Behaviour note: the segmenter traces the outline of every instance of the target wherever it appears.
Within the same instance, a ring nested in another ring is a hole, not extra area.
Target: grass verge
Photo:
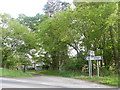
[[[58,76],[67,77],[71,77],[80,76],[80,73],[67,71],[68,72],[60,71],[48,71],[44,70],[46,71],[40,71],[40,73],[48,75]]]
[[[66,71],[68,72],[65,72],[61,71],[63,72],[59,71],[52,71],[48,70],[38,71],[33,71],[35,70],[31,71],[32,72],[40,73],[43,74],[57,76],[68,77],[78,79],[90,81],[99,83],[107,85],[116,86],[118,86],[118,76],[116,75],[106,76],[102,77],[98,77],[94,76],[95,77],[89,77],[85,74],[83,74],[76,72],[70,72]]]
[[[6,69],[0,68],[0,76],[7,77],[32,77],[34,75],[26,73],[25,73],[21,71],[13,70]]]
[[[118,79],[117,75],[114,75],[110,76],[98,77],[94,76],[96,77],[83,77],[85,76],[73,77],[76,79],[86,80],[99,83],[107,85],[116,86],[118,86]]]
[[[29,70],[29,72],[34,72],[42,74],[56,76],[67,77],[71,77],[80,76],[81,73],[77,72],[63,71],[57,71],[47,70],[37,71],[33,70]],[[84,75],[86,76],[85,73]],[[83,75],[83,74],[82,73],[82,75]]]

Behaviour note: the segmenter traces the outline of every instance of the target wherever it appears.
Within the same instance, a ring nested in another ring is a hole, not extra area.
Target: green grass
[[[66,71],[57,71],[47,70],[43,70],[41,71],[36,71],[34,72],[43,74],[56,76],[67,77],[71,77],[80,76],[81,74],[80,72],[76,72]],[[84,75],[86,76],[85,73]],[[82,75],[83,75],[84,74],[82,74]]]
[[[94,76],[96,77],[83,77],[85,76],[73,77],[76,79],[86,80],[99,83],[107,85],[116,86],[118,86],[118,79],[117,75],[112,75],[112,76],[98,77]]]
[[[95,77],[88,77],[87,75],[76,72],[70,72],[66,71],[68,72],[54,71],[46,70],[40,71],[36,71],[32,70],[32,72],[40,73],[43,74],[57,76],[68,77],[77,79],[86,80],[99,83],[107,85],[116,86],[118,86],[118,76],[116,75],[107,76],[101,77],[93,76]]]
[[[66,71],[59,71],[47,70],[37,71],[33,70],[29,70],[29,72],[34,72],[43,74],[48,75],[58,76],[65,77],[71,77],[80,76],[81,74],[80,72],[76,72]],[[83,75],[87,76],[86,75],[88,74],[82,74]]]
[[[67,72],[69,71],[65,72],[61,71],[62,72],[58,71],[51,71],[43,70],[45,71],[40,71],[40,73],[50,75],[56,76],[69,77],[79,76],[80,74],[81,73],[71,72]]]
[[[0,68],[0,76],[7,77],[32,77],[34,75],[26,73],[25,73],[21,71],[14,70],[4,69]]]

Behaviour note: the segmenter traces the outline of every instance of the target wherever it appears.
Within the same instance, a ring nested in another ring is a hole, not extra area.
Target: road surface
[[[104,85],[96,83],[86,81],[82,80],[75,79],[69,78],[60,77],[54,76],[50,76],[45,75],[41,76],[29,77],[10,78],[0,77],[0,81],[2,81],[2,88],[115,88],[115,87]]]

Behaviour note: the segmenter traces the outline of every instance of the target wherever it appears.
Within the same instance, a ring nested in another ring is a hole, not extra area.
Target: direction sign
[[[88,50],[88,54],[91,56],[95,56],[94,51],[90,50]]]
[[[97,60],[102,60],[102,57],[100,56],[95,56],[94,59]]]
[[[94,51],[90,50],[88,50],[88,57],[87,55],[86,60],[88,60],[89,68],[89,76],[92,77],[92,60],[97,60],[97,68],[98,78],[99,76],[99,60],[102,60],[102,57],[100,56],[95,56],[95,55]]]
[[[96,56],[92,57],[88,56],[87,55],[86,60],[102,60],[102,57],[100,56]]]
[[[94,57],[92,57],[88,56],[87,58],[86,56],[86,60],[94,60]]]

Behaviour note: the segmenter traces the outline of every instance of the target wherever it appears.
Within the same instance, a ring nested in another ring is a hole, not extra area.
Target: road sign
[[[90,50],[88,50],[88,55],[93,56],[95,56],[94,51]]]
[[[94,59],[97,60],[102,60],[102,57],[100,56],[95,56]]]
[[[87,60],[94,60],[94,57],[87,56],[86,59]]]
[[[86,60],[88,60],[89,70],[89,76],[92,77],[92,60],[97,60],[97,73],[99,78],[99,60],[102,60],[102,57],[100,56],[95,56],[94,51],[90,50],[88,52],[88,57],[87,55]]]
[[[97,56],[91,57],[93,56],[88,56],[87,55],[86,60],[102,60],[102,57],[101,56]]]

